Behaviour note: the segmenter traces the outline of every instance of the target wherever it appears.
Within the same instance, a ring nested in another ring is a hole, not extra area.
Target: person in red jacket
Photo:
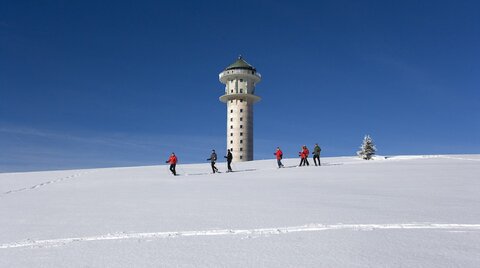
[[[298,153],[301,159],[299,166],[303,166],[305,157],[303,150],[303,146],[301,150],[299,153]]]
[[[170,168],[169,168],[173,175],[175,176],[177,175],[176,173],[176,169],[175,171],[176,165],[178,160],[175,154],[175,153],[172,152],[172,153],[169,158],[169,159],[165,162],[170,164]]]
[[[304,145],[304,149],[303,152],[305,156],[304,161],[304,165],[307,164],[305,165],[309,166],[308,158],[309,154],[309,152],[308,148]]]
[[[301,157],[301,161],[299,165],[300,166],[305,166],[305,165],[309,166],[308,158],[309,152],[308,148],[304,145],[302,147],[302,151],[299,152],[299,156]]]
[[[275,155],[277,160],[278,168],[281,168],[285,166],[281,163],[281,161],[282,157],[283,159],[283,154],[280,148],[278,147],[277,146],[276,152],[273,154]]]

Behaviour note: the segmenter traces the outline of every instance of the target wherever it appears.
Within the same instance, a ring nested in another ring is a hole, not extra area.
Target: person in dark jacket
[[[284,167],[284,166],[281,161],[283,157],[283,153],[279,147],[277,147],[276,152],[273,154],[275,155],[277,160],[278,168],[280,168]]]
[[[229,148],[227,151],[227,156],[223,156],[227,159],[227,165],[228,171],[226,172],[232,172],[231,164],[233,157],[232,153],[231,152]]]
[[[210,158],[207,159],[207,161],[211,161],[211,165],[213,173],[219,172],[218,171],[218,170],[215,166],[215,164],[217,160],[217,155],[215,151],[216,150],[212,150],[212,152]]]
[[[175,153],[172,152],[172,153],[169,158],[169,159],[165,162],[170,164],[170,168],[169,168],[173,175],[175,176],[177,175],[176,172],[175,167],[176,169],[176,165],[178,161],[178,160],[175,154]]]
[[[317,144],[316,143],[313,151],[313,159],[316,167],[317,165],[317,159],[318,161],[318,166],[321,166],[320,159],[320,155],[321,149],[319,145]]]

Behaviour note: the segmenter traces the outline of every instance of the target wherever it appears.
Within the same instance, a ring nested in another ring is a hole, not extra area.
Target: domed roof
[[[244,69],[256,71],[256,69],[251,65],[245,61],[242,57],[243,56],[239,56],[237,60],[226,68],[225,70],[240,69]]]

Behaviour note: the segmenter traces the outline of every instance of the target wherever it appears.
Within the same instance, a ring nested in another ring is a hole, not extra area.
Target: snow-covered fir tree
[[[375,153],[376,152],[376,148],[371,137],[368,135],[366,135],[363,140],[363,142],[360,148],[361,150],[357,152],[357,155],[366,160],[370,160]]]

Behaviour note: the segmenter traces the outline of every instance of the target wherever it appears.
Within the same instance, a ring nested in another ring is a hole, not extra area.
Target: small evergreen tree
[[[376,152],[376,148],[371,137],[368,135],[366,135],[363,140],[363,142],[360,148],[361,150],[357,152],[357,155],[363,159],[368,160],[370,160],[375,153]]]

